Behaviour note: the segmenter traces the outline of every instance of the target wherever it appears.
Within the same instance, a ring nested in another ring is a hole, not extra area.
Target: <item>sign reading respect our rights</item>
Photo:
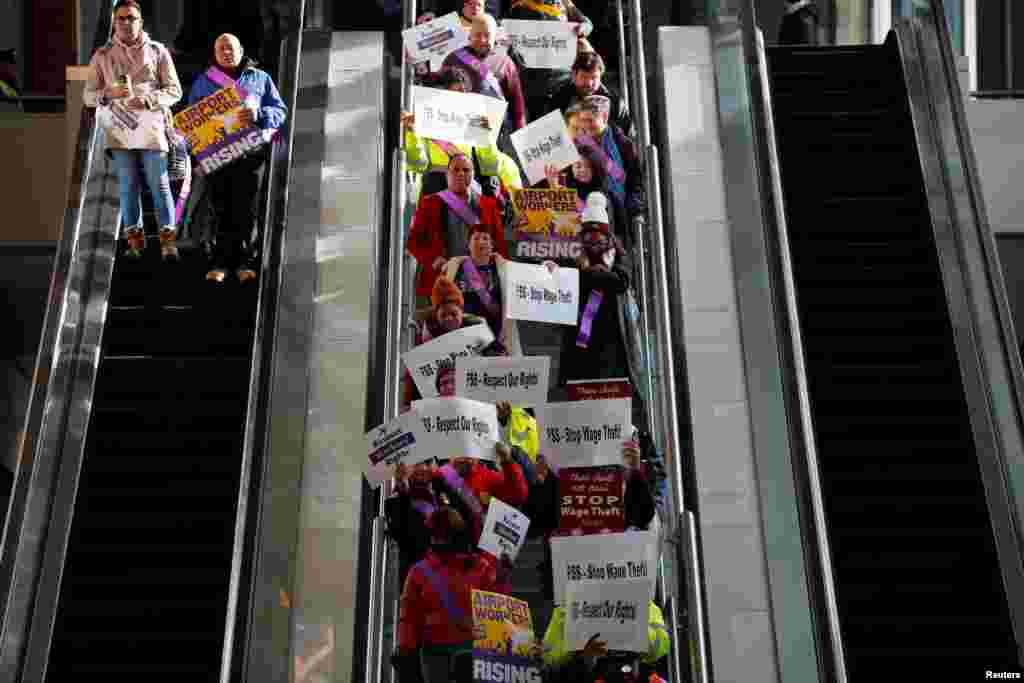
[[[574,268],[559,268],[553,273],[543,266],[507,261],[504,270],[503,295],[506,318],[576,326],[579,303],[579,271]]]
[[[486,347],[494,341],[494,336],[488,324],[478,324],[461,328],[441,335],[426,343],[415,347],[403,355],[404,362],[422,396],[426,398],[438,396],[436,381],[438,371],[443,367],[454,367],[457,359],[478,355]]]
[[[644,653],[648,650],[649,590],[645,580],[628,579],[612,583],[594,582],[574,582],[569,584],[566,595],[566,640],[571,650],[582,650],[590,638],[597,636],[606,643],[609,650]]]
[[[536,416],[540,429],[540,449],[548,461],[560,469],[568,467],[592,467],[622,464],[622,444],[632,436],[631,399],[599,400],[551,403],[536,408]]]
[[[422,137],[447,141],[455,144],[488,147],[496,143],[508,106],[506,101],[477,94],[456,92],[413,85],[413,95],[415,105],[416,132]]]
[[[450,459],[456,457],[465,457],[491,461],[495,460],[494,445],[500,437],[499,425],[495,406],[463,398],[446,397],[425,399],[413,402],[412,407],[421,423],[422,430],[416,456],[419,462],[431,457],[442,459]]]
[[[456,361],[456,395],[484,402],[496,403],[505,400],[515,406],[530,407],[546,404],[549,384],[550,360],[548,356],[532,357],[473,357],[461,358]]]
[[[545,170],[548,165],[552,165],[561,170],[572,164],[579,159],[579,154],[566,126],[562,112],[555,110],[524,127],[510,134],[510,140],[526,172],[529,185],[534,185],[546,179]]]
[[[445,57],[452,52],[468,45],[468,33],[462,28],[457,13],[453,12],[402,31],[403,41],[413,64],[430,60],[433,71],[439,69]]]
[[[578,24],[571,22],[504,19],[501,26],[507,33],[512,47],[519,52],[526,67],[542,69],[570,69],[576,58],[578,43],[576,32]]]

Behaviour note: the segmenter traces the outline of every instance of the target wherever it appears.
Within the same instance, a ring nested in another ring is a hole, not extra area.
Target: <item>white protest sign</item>
[[[393,476],[394,466],[399,463],[414,464],[430,458],[422,449],[424,430],[421,420],[414,412],[408,412],[372,430],[365,435],[368,458],[365,476],[371,487],[376,487]]]
[[[510,140],[526,172],[529,186],[535,185],[546,178],[545,169],[546,165],[553,165],[562,170],[579,159],[579,154],[566,126],[562,112],[555,110],[524,127],[510,134]]]
[[[648,588],[647,599],[653,599],[658,559],[657,535],[649,531],[626,531],[628,532],[577,536],[551,536],[550,541],[552,556],[552,574],[555,601],[563,604],[570,584],[580,582],[597,582],[603,585],[608,585],[629,580],[642,580]]]
[[[413,402],[412,407],[419,417],[423,432],[416,457],[422,460],[431,457],[446,459],[457,457],[466,457],[482,460],[495,460],[495,443],[500,437],[499,426],[495,405],[467,399],[448,397],[425,399]]]
[[[436,139],[458,144],[488,147],[496,143],[507,109],[506,101],[478,94],[457,92],[413,85],[413,99],[415,106],[416,132],[422,137]]]
[[[478,547],[490,553],[496,558],[500,558],[503,553],[509,554],[510,559],[514,562],[525,540],[530,521],[526,515],[500,500],[492,497],[489,504]]]
[[[524,320],[576,326],[579,303],[579,270],[572,268],[558,268],[553,274],[542,266],[506,261],[504,270],[503,293],[505,316],[509,319]]]
[[[457,13],[453,12],[402,31],[403,40],[412,62],[417,63],[430,60],[432,70],[439,69],[445,57],[452,52],[468,45],[468,33],[462,28]]]
[[[455,359],[477,355],[494,341],[494,335],[487,324],[478,324],[464,327],[441,335],[424,344],[415,347],[403,355],[404,362],[422,396],[426,398],[438,396],[436,380],[438,370],[445,366],[454,368]]]
[[[496,403],[505,400],[514,406],[531,407],[546,404],[549,384],[550,360],[548,356],[532,357],[475,357],[461,358],[456,361],[456,395],[484,402]]]
[[[502,22],[502,27],[507,33],[511,46],[519,52],[526,67],[542,69],[570,69],[576,59],[578,42],[576,31],[578,24],[570,22],[507,19]]]
[[[545,455],[546,460],[560,469],[567,467],[592,467],[622,464],[622,444],[632,436],[631,399],[624,398],[554,403],[539,406],[536,410],[536,416],[540,429],[540,449]]]
[[[633,579],[609,583],[597,581],[573,582],[566,589],[566,641],[570,650],[582,650],[590,638],[599,634],[600,640],[605,642],[609,650],[645,653],[648,648],[649,600],[649,589],[646,581]]]

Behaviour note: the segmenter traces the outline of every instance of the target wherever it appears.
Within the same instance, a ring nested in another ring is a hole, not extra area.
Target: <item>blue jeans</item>
[[[142,227],[142,185],[143,177],[153,199],[160,223],[160,228],[174,226],[174,203],[170,189],[166,153],[156,150],[111,150],[119,178],[120,194],[120,209],[122,226],[126,228]]]

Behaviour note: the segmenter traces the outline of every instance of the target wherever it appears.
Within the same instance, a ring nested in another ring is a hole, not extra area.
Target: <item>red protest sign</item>
[[[566,383],[569,401],[596,400],[623,398],[632,398],[632,389],[629,379],[624,378],[616,379],[570,381]]]
[[[625,483],[623,468],[621,467],[565,468],[559,471],[559,530],[572,535],[585,535],[601,533],[622,532],[625,527],[625,507],[624,503]]]

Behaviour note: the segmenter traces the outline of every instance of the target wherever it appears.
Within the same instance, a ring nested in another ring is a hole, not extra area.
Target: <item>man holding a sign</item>
[[[208,175],[208,189],[217,220],[217,230],[211,267],[206,279],[219,284],[225,280],[229,269],[235,269],[240,283],[255,280],[253,244],[259,200],[259,191],[268,157],[269,142],[273,134],[286,120],[287,108],[269,74],[255,67],[255,63],[244,56],[243,47],[236,36],[224,34],[215,41],[214,64],[197,78],[192,87],[189,98],[190,107],[176,117],[176,124],[189,140],[201,172]],[[226,109],[222,103],[237,102],[238,106]]]

